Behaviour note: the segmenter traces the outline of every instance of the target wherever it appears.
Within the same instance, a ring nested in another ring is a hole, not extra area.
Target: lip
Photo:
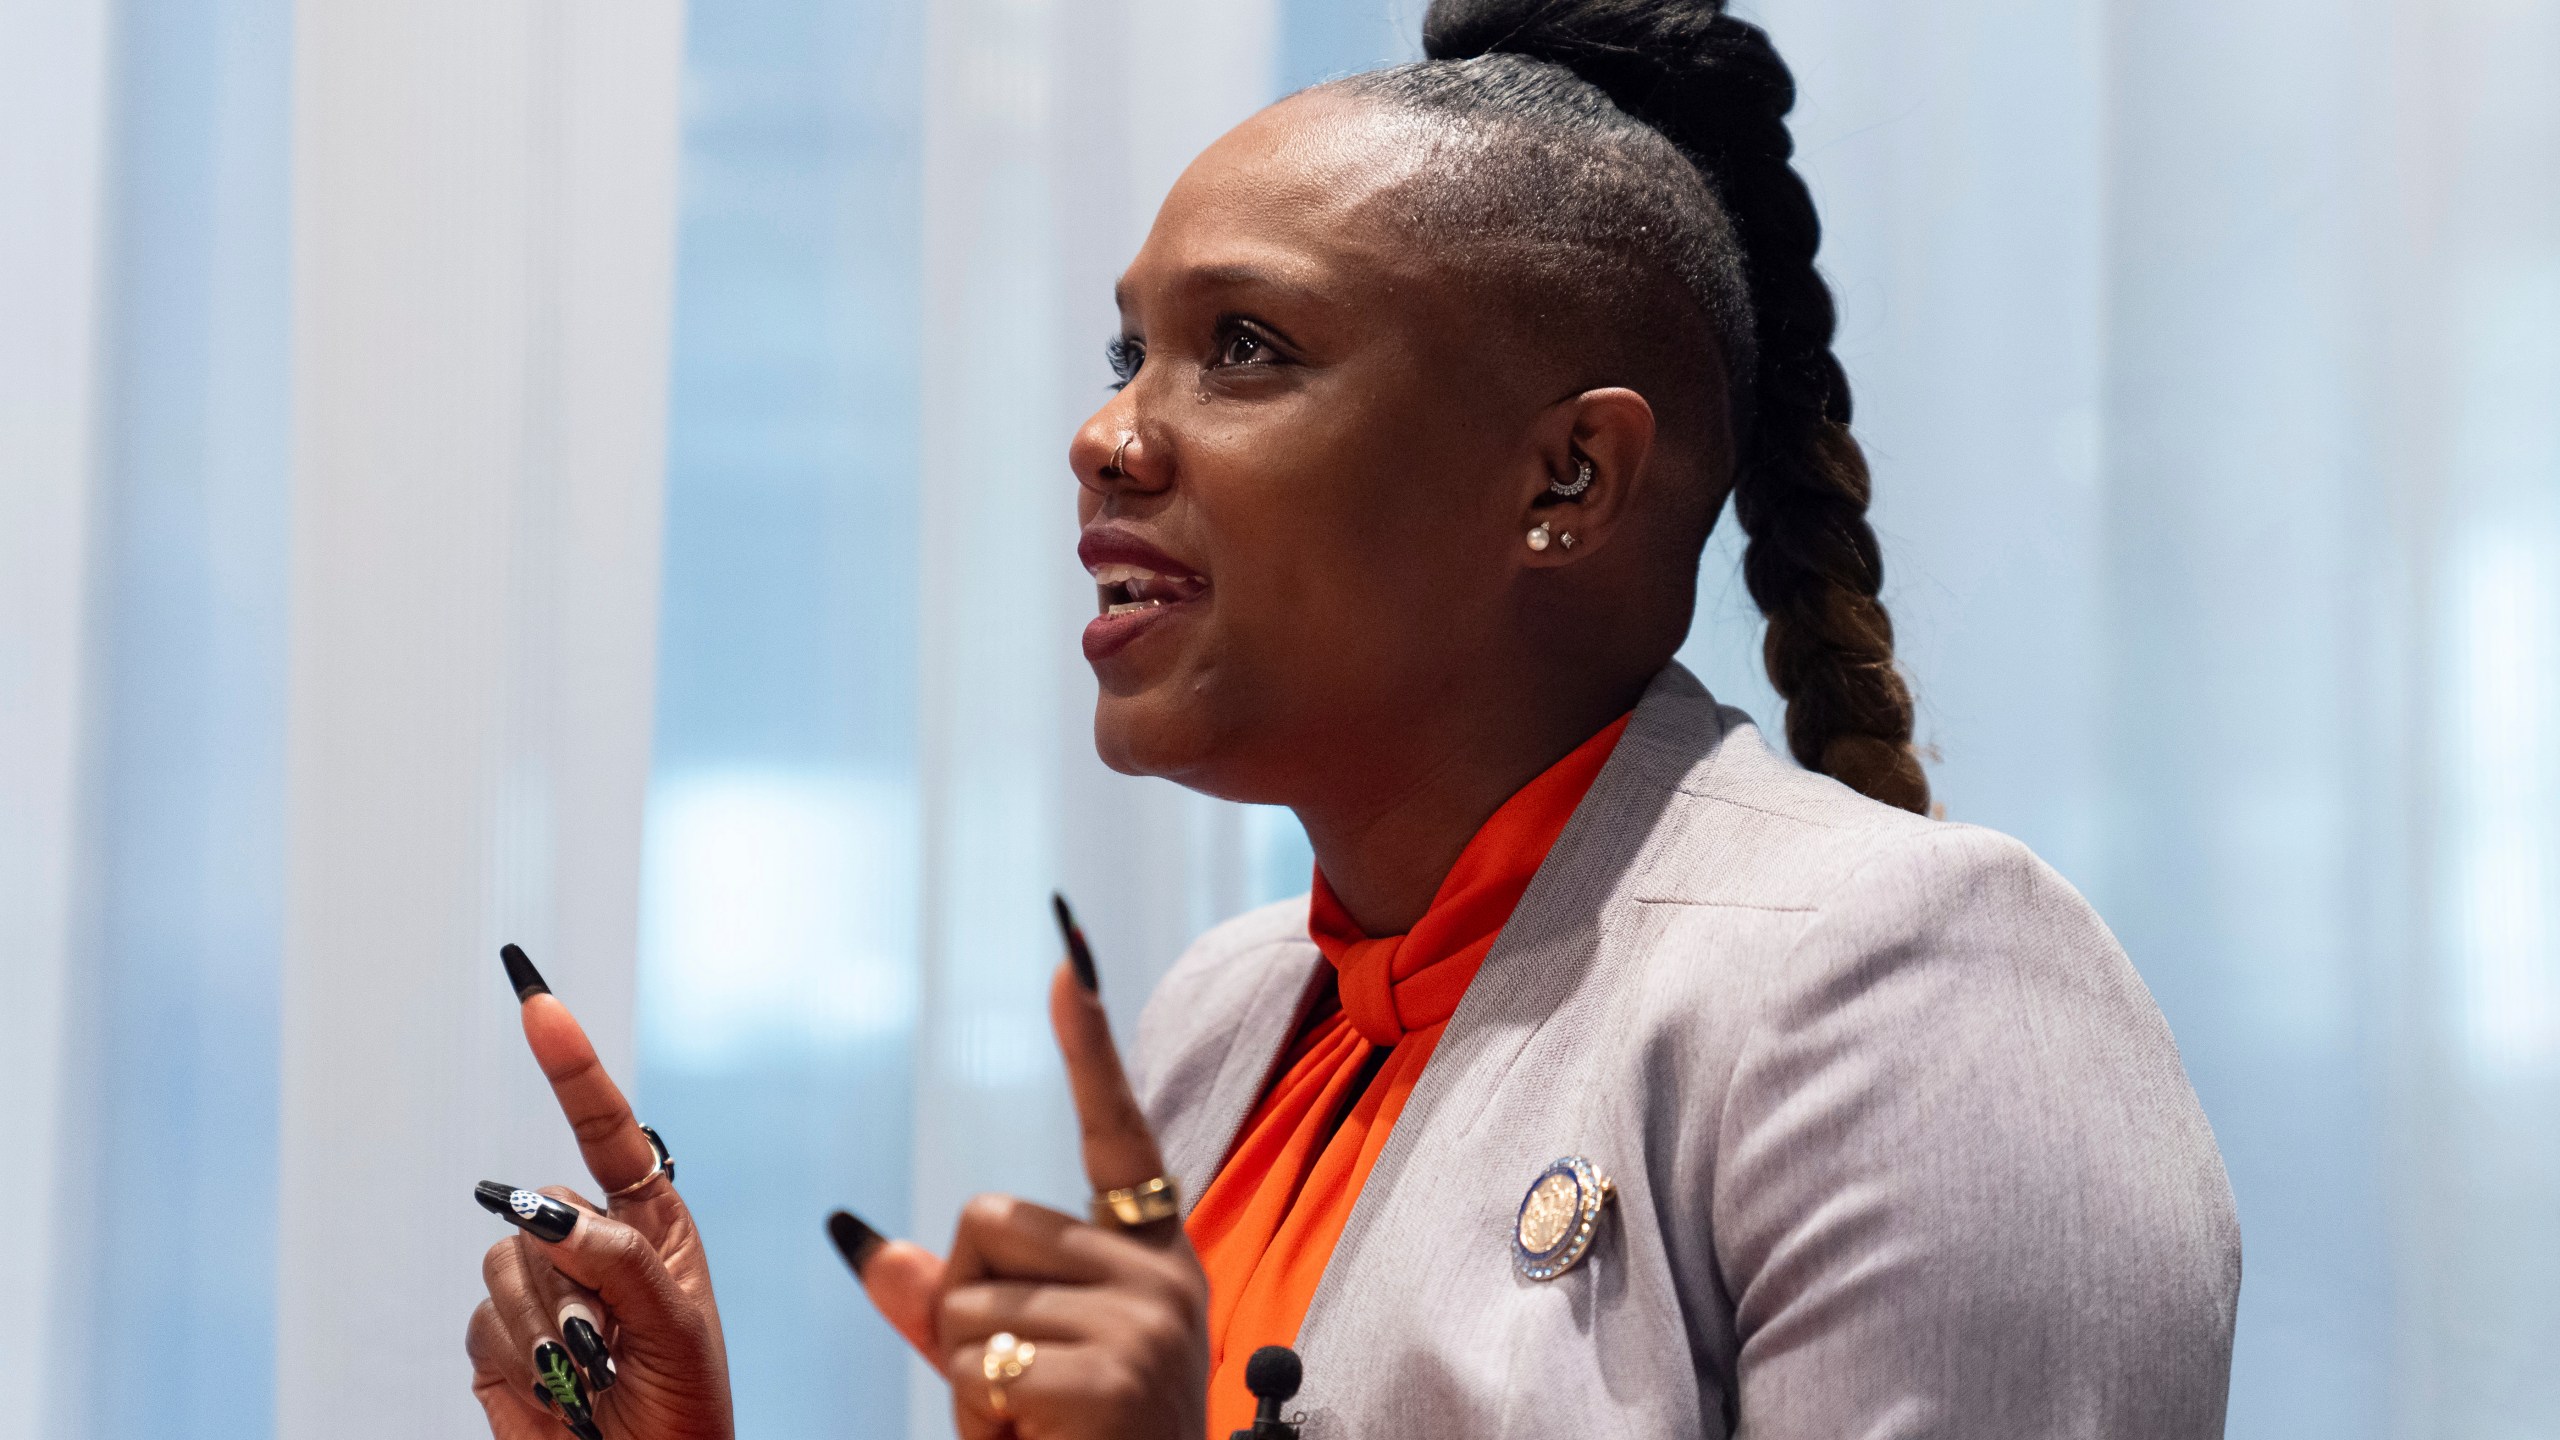
[[[1083,531],[1077,546],[1078,559],[1089,570],[1112,564],[1131,565],[1169,575],[1199,575],[1201,570],[1190,562],[1176,557],[1124,527],[1103,524]],[[1205,588],[1198,594],[1141,611],[1119,615],[1101,614],[1089,621],[1082,634],[1082,648],[1089,663],[1098,665],[1121,653],[1145,634],[1188,611],[1209,591]]]
[[[1177,558],[1143,539],[1134,531],[1119,526],[1099,525],[1082,531],[1077,547],[1078,558],[1088,570],[1107,564],[1130,564],[1169,574],[1200,574],[1199,569],[1189,561]]]

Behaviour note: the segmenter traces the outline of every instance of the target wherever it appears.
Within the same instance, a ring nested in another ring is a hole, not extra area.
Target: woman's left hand
[[[1178,1218],[1131,1230],[1105,1227],[1007,1196],[980,1196],[962,1214],[943,1280],[936,1317],[937,1357],[953,1386],[956,1427],[966,1440],[1199,1440],[1205,1429],[1209,1361],[1207,1280]],[[1079,1114],[1085,1170],[1096,1193],[1139,1185],[1164,1173],[1161,1153],[1122,1069],[1101,1003],[1062,966],[1052,986],[1051,1015]],[[1035,1350],[1017,1378],[998,1384],[984,1374],[991,1341],[1003,1333]]]

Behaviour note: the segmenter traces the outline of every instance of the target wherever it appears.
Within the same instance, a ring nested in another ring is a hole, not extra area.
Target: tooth
[[[1120,616],[1160,607],[1164,603],[1160,600],[1143,600],[1113,605],[1104,612],[1110,616]]]

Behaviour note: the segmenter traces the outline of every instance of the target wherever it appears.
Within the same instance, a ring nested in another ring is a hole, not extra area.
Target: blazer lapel
[[[1358,1298],[1342,1293],[1362,1281],[1343,1260],[1359,1249],[1391,1203],[1400,1176],[1415,1163],[1430,1165],[1435,1152],[1456,1145],[1469,1128],[1469,1096],[1452,1094],[1458,1074],[1486,1076],[1504,1073],[1539,1027],[1600,959],[1601,909],[1623,891],[1667,803],[1693,769],[1722,740],[1724,725],[1714,701],[1690,673],[1675,663],[1653,681],[1613,754],[1540,868],[1457,1009],[1363,1186],[1302,1324],[1300,1349],[1314,1354],[1357,1333]],[[1339,1328],[1326,1324],[1337,1307],[1345,1312]]]
[[[1186,1108],[1181,1126],[1160,1136],[1169,1173],[1180,1180],[1185,1218],[1224,1162],[1243,1125],[1265,1089],[1273,1067],[1294,1031],[1324,961],[1311,941],[1292,956],[1266,967],[1238,1021],[1235,1037],[1202,1104]]]

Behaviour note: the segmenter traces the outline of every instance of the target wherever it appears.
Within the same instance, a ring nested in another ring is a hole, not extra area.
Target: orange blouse
[[[1210,1283],[1209,1440],[1251,1425],[1254,1403],[1242,1380],[1247,1358],[1261,1345],[1293,1343],[1341,1231],[1445,1025],[1544,858],[1612,752],[1628,720],[1622,716],[1526,785],[1489,818],[1461,853],[1420,920],[1405,935],[1375,938],[1361,934],[1317,872],[1310,907],[1310,935],[1333,968],[1335,983],[1307,1019],[1221,1171],[1199,1199],[1186,1225]]]

